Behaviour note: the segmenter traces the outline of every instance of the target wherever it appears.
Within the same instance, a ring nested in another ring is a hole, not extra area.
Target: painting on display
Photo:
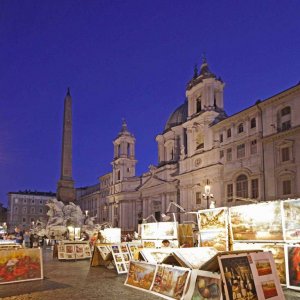
[[[172,249],[173,248],[150,249],[152,248],[146,249],[148,248],[144,248],[144,249],[140,251],[141,254],[146,261],[153,264],[160,263],[162,262],[165,257],[166,257],[171,253]]]
[[[121,241],[121,229],[119,228],[105,228],[105,229],[100,231],[103,238],[103,243],[120,243]]]
[[[191,271],[190,269],[178,267],[173,267],[169,265],[158,265],[153,284],[151,290],[154,294],[158,294],[158,295],[167,299],[183,299],[184,294],[186,290],[190,275]]]
[[[223,282],[226,299],[231,300],[239,299],[244,300],[248,299],[255,300],[259,300],[259,299],[255,285],[253,275],[248,258],[247,254],[239,254],[237,255],[223,255],[218,257],[219,265]]]
[[[248,257],[253,274],[258,295],[258,299],[266,299],[279,300],[284,299],[284,296],[280,282],[277,272],[274,260],[271,252],[259,252],[255,253],[250,253]]]
[[[145,290],[149,291],[152,285],[155,274],[156,269],[156,265],[147,263],[146,262],[130,261],[129,265],[128,274],[125,283],[125,285],[133,287],[138,289]]]
[[[281,284],[286,284],[286,270],[285,259],[284,244],[280,244],[262,243],[243,243],[239,242],[241,243],[234,243],[233,246],[233,250],[256,250],[271,251],[274,259],[276,268],[280,281]]]
[[[143,249],[143,245],[141,243],[133,242],[129,242],[131,243],[127,243],[128,248],[131,258],[133,259],[137,258],[136,254],[139,250]]]
[[[142,244],[143,248],[156,248],[158,244],[157,240],[143,240]]]
[[[287,284],[287,287],[291,289],[300,290],[300,244],[296,244],[298,245],[285,245],[286,263]]]
[[[34,280],[43,279],[43,271],[42,256],[41,249],[35,248],[30,249],[4,250],[1,250],[0,263],[0,284]]]
[[[289,242],[300,242],[300,199],[296,199],[298,200],[287,200],[282,202],[283,210],[283,227],[284,239]]]
[[[201,247],[213,247],[219,251],[228,251],[228,208],[216,208],[214,209],[210,209],[204,210],[199,212],[198,217],[199,228],[200,238],[199,242]]]
[[[192,270],[190,282],[188,290],[184,298],[186,300],[208,300],[206,299],[215,300],[222,300],[222,285],[221,278],[220,274],[218,274],[206,271],[196,270]]]
[[[156,221],[155,223],[151,223],[141,224],[141,237],[143,240],[152,239],[156,239],[158,238],[157,233],[158,228],[158,224]]]
[[[176,222],[159,222],[158,225],[158,239],[177,239],[177,229],[178,223]]]
[[[280,201],[275,201],[271,202],[254,204],[232,207],[230,209],[230,218],[231,234],[234,241],[264,241],[268,242],[273,241],[283,241],[283,237],[281,205]]]

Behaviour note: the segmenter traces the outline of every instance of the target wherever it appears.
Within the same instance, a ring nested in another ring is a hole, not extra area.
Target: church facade
[[[99,185],[85,188],[87,193],[77,188],[77,201],[83,210],[91,208],[97,212],[97,222],[102,223],[108,222],[126,231],[137,230],[137,224],[151,216],[159,221],[165,212],[178,212],[184,209],[189,212],[210,207],[213,201],[215,207],[239,205],[248,203],[300,197],[300,152],[296,152],[300,147],[300,116],[295,112],[300,111],[300,83],[262,101],[258,101],[253,105],[231,116],[227,116],[224,107],[223,91],[225,85],[223,81],[210,71],[208,64],[204,59],[199,72],[195,69],[194,75],[186,88],[186,101],[171,114],[163,130],[156,138],[158,149],[158,163],[150,166],[148,171],[139,176],[135,174],[136,159],[135,154],[135,139],[124,121],[120,132],[114,141],[114,157],[112,163],[112,172],[99,177]],[[194,221],[194,214],[175,213],[176,218],[182,222]]]

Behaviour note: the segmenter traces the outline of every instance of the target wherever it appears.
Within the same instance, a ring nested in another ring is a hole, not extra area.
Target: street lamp
[[[214,197],[212,193],[211,192],[211,187],[209,183],[209,181],[207,178],[207,182],[204,188],[204,193],[202,194],[203,198],[207,201],[207,209],[211,208],[210,207],[209,202],[210,199]]]

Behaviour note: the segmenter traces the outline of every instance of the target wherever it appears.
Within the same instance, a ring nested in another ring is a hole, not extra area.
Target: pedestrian
[[[14,231],[14,235],[16,243],[20,245],[24,244],[23,243],[23,233],[20,229],[20,228],[16,226]]]
[[[25,248],[30,248],[31,246],[30,238],[30,234],[28,230],[26,230],[23,236],[23,240],[24,240],[23,244]]]

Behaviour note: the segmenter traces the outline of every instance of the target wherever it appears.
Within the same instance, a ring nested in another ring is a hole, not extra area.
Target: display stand
[[[90,259],[91,257],[91,252],[89,242],[85,241],[63,241],[56,245],[55,246],[53,250],[53,257],[57,257],[59,261],[63,260],[67,261],[68,260],[75,260]]]
[[[102,266],[107,267],[113,261],[113,257],[111,251],[109,253],[106,257],[103,257],[103,253],[101,256],[101,248],[107,248],[111,246],[113,244],[104,244],[96,243],[94,247],[94,248],[90,265],[93,267],[98,266]]]

